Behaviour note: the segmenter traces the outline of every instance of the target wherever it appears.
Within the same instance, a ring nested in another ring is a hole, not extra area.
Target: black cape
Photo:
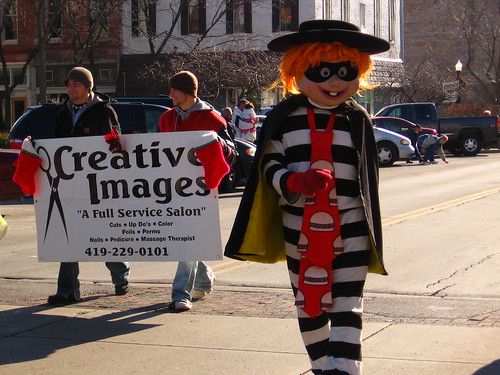
[[[225,256],[233,259],[254,261],[264,263],[273,263],[286,260],[282,220],[282,211],[278,204],[279,197],[275,190],[266,183],[262,172],[261,163],[264,151],[270,139],[282,125],[287,116],[300,106],[312,107],[306,96],[300,94],[292,96],[278,104],[268,115],[263,125],[257,145],[257,150],[248,181],[245,188],[230,236],[225,248]],[[382,249],[382,229],[378,190],[378,160],[377,149],[372,126],[368,113],[354,99],[350,99],[336,109],[337,113],[342,113],[348,118],[351,128],[351,135],[359,157],[358,170],[358,176],[360,183],[360,192],[370,233],[371,245],[369,272],[387,274],[383,264]]]

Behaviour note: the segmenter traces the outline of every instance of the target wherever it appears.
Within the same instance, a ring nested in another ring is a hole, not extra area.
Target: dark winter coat
[[[109,103],[109,97],[103,94],[93,93],[93,97],[79,117],[74,127],[72,123],[72,103],[68,100],[64,103],[64,107],[58,113],[56,117],[54,134],[55,138],[66,137],[93,136],[109,134],[113,127],[119,134],[120,128],[116,113]]]

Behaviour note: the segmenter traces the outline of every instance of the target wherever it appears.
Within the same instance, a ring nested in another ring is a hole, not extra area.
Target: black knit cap
[[[197,98],[198,82],[196,76],[192,73],[188,71],[180,71],[170,78],[170,88],[178,90],[184,93],[192,96]]]
[[[268,49],[272,51],[284,52],[293,47],[299,45],[318,42],[327,43],[338,42],[348,47],[355,48],[370,55],[384,52],[390,49],[390,43],[381,38],[362,32],[360,28],[354,24],[338,20],[313,20],[307,21],[300,24],[298,32],[285,35],[277,38],[269,42]]]
[[[91,72],[85,68],[83,67],[73,67],[75,68],[71,69],[65,81],[65,85],[67,86],[68,85],[68,81],[71,80],[77,81],[81,83],[87,87],[91,89],[93,88],[93,77]]]

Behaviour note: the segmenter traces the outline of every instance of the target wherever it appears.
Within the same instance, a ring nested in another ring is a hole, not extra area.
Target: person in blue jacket
[[[448,136],[444,135],[439,136],[430,134],[425,134],[418,137],[417,147],[421,152],[424,155],[422,159],[422,164],[436,164],[439,162],[435,161],[435,153],[437,152],[441,159],[448,165],[448,161],[444,153],[442,146],[444,144],[448,141]]]

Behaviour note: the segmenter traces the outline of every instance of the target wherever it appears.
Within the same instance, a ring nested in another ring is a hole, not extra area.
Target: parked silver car
[[[375,139],[377,143],[377,149],[379,161],[379,165],[384,167],[386,166],[390,166],[398,160],[404,160],[410,158],[415,152],[414,148],[411,144],[410,139],[397,133],[381,128],[374,126]]]

